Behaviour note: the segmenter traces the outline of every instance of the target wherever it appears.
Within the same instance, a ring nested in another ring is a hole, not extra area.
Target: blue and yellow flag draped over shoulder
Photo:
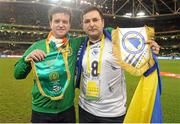
[[[68,87],[70,78],[68,74],[67,73],[67,66],[63,58],[63,54],[57,51],[49,53],[48,53],[43,61],[34,62],[31,58],[30,62],[31,61],[32,68],[35,75],[37,86],[39,90],[42,95],[47,97],[51,99],[52,100],[58,100],[63,98],[65,92],[67,87]]]
[[[158,61],[157,63],[156,57],[151,51],[149,47],[149,45],[145,45],[145,42],[149,39],[150,39],[154,36],[154,32],[153,28],[147,27],[142,27],[140,28],[119,28],[115,29],[112,33],[113,53],[114,57],[116,58],[116,62],[125,70],[134,75],[138,76],[142,76],[139,82],[132,99],[130,104],[125,118],[124,123],[132,123],[130,122],[139,123],[158,123],[162,122],[162,116],[160,99],[161,89],[161,80],[159,74]]]

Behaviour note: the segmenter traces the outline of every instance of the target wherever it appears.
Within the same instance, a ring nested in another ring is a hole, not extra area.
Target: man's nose
[[[61,21],[59,23],[60,28],[61,27],[65,24]]]
[[[89,26],[94,26],[94,24],[93,20],[90,20],[89,24],[91,25]]]

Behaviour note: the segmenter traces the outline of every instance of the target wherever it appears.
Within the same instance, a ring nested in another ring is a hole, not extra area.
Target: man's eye
[[[85,20],[84,23],[90,23],[90,20]]]
[[[55,20],[55,23],[59,23],[60,21],[59,20]]]
[[[97,22],[102,19],[94,18],[93,19],[89,19],[84,21],[85,24],[90,23],[91,20],[93,22]]]
[[[68,24],[68,21],[63,21],[64,24]]]
[[[92,19],[93,22],[96,22],[100,19],[95,18]]]

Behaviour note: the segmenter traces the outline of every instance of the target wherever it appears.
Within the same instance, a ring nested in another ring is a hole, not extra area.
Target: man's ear
[[[52,25],[52,21],[49,22],[50,27],[50,29]]]

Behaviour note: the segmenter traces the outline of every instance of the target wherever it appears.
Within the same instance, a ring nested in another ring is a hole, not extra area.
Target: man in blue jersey
[[[80,74],[81,76],[82,88],[80,93],[79,100],[79,123],[92,123],[94,122],[99,123],[122,123],[124,119],[126,112],[126,88],[124,72],[122,68],[115,62],[115,59],[112,54],[112,47],[111,34],[110,34],[104,30],[104,19],[103,14],[98,8],[94,7],[90,7],[83,11],[82,16],[82,25],[84,30],[88,36],[80,52],[80,56],[78,62],[79,66],[78,71],[77,83],[80,82]],[[147,42],[151,47],[156,54],[158,54],[160,48],[158,44],[154,41],[149,40]]]

